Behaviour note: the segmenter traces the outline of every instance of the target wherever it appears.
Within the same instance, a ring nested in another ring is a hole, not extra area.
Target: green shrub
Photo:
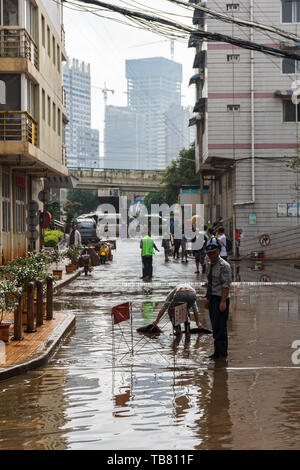
[[[64,233],[58,230],[54,230],[46,229],[44,233],[44,243],[46,247],[55,247],[59,242],[59,241],[63,240],[64,236]]]

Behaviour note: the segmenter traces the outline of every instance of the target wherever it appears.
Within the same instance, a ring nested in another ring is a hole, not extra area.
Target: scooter
[[[83,264],[85,276],[87,276],[89,271],[89,267],[90,255],[88,254],[83,254],[82,257]]]

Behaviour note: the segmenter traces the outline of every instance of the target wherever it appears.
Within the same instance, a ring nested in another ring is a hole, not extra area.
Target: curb
[[[53,355],[61,340],[67,336],[75,326],[75,315],[69,313],[67,317],[48,338],[44,345],[43,351],[37,357],[21,363],[17,365],[6,368],[0,369],[0,381],[5,380],[24,373],[28,371],[36,368],[43,365],[48,362]]]
[[[64,287],[74,280],[78,277],[79,277],[82,272],[83,272],[83,268],[80,268],[73,273],[67,278],[57,282],[58,283],[54,284],[54,292],[63,287]]]

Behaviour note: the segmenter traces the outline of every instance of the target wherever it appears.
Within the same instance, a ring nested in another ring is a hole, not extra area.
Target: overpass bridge
[[[74,168],[69,168],[69,175],[73,176],[79,180],[75,189],[90,189],[113,188],[118,188],[122,191],[156,192],[160,190],[161,186],[160,182],[163,172],[159,170],[141,170],[109,169],[96,169]]]

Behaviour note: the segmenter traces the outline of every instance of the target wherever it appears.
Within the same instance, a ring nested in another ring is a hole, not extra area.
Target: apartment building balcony
[[[66,61],[67,59],[66,47],[65,32],[64,27],[65,26],[61,25],[61,49],[62,57],[63,61]]]
[[[1,72],[15,72],[17,71],[24,72],[28,70],[28,65],[22,62],[28,61],[31,64],[38,70],[39,66],[39,59],[37,46],[27,31],[23,28],[9,27],[2,27],[0,30],[0,50]]]
[[[15,153],[15,143],[22,142],[26,142],[38,147],[38,123],[27,111],[0,111],[0,154],[7,153]]]

